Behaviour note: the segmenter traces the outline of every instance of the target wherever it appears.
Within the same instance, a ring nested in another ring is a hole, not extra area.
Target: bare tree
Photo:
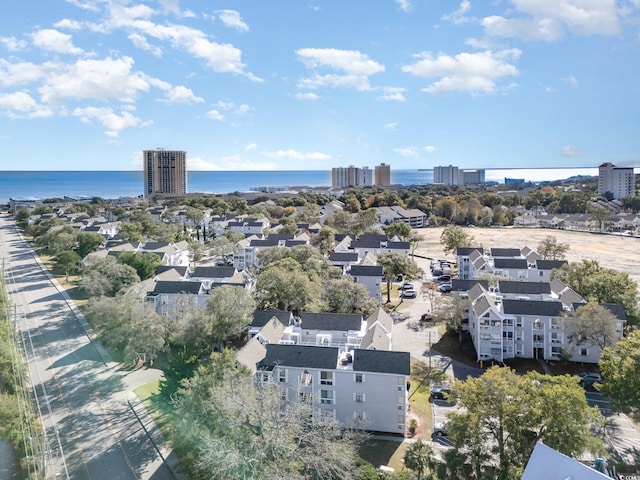
[[[582,306],[580,306],[574,311],[570,312],[567,316],[568,327],[572,332],[572,343],[579,345],[598,346],[602,349],[614,346],[618,338],[616,327],[618,321],[616,317],[610,310],[595,302],[590,302]]]

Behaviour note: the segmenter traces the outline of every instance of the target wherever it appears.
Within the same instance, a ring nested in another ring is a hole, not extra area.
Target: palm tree
[[[416,472],[417,476],[417,480],[420,480],[423,474],[427,471],[432,470],[435,466],[435,459],[433,450],[429,445],[421,440],[418,440],[409,447],[407,449],[404,456],[404,463],[406,467]]]

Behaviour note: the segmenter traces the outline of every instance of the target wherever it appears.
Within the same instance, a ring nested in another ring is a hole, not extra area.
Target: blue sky
[[[4,4],[0,24],[0,170],[140,170],[142,149],[160,148],[186,150],[190,170],[325,170],[335,166],[390,164],[393,169],[429,168],[451,164],[466,168],[594,166],[608,160],[619,166],[640,166],[640,0],[239,0],[217,1],[175,0],[21,0]]]

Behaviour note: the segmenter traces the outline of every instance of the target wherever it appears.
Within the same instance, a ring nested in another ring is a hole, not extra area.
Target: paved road
[[[170,457],[159,432],[131,391],[136,386],[158,378],[158,372],[153,370],[128,372],[120,370],[100,345],[91,340],[92,332],[82,317],[55,282],[41,266],[32,251],[22,239],[10,218],[2,215],[0,219],[0,254],[9,296],[13,303],[13,319],[28,360],[30,382],[42,416],[46,442],[44,453],[46,478],[89,479],[93,480],[136,479],[171,480],[176,478],[172,469],[167,464],[175,463],[175,458]],[[129,406],[127,400],[132,401],[140,422]],[[159,450],[168,461],[163,463]]]

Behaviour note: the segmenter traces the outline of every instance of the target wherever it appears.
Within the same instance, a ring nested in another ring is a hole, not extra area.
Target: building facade
[[[635,196],[635,181],[634,170],[632,167],[626,168],[617,167],[611,163],[606,162],[599,166],[598,187],[598,194],[602,195],[608,192],[612,193],[614,199],[619,199],[626,196]]]
[[[163,196],[179,196],[187,194],[187,182],[186,151],[156,150],[144,150],[143,155],[144,177],[144,195],[146,199],[156,195]]]
[[[348,167],[336,167],[332,168],[332,187],[338,187],[373,186],[373,172],[367,167],[356,167],[352,165]]]
[[[376,186],[387,186],[391,185],[391,176],[390,165],[383,163],[379,165],[375,166],[375,177],[374,182]]]
[[[485,169],[460,169],[456,166],[448,165],[450,166],[435,166],[433,169],[433,182],[437,184],[442,184],[454,186],[457,185],[477,185],[485,183]]]

